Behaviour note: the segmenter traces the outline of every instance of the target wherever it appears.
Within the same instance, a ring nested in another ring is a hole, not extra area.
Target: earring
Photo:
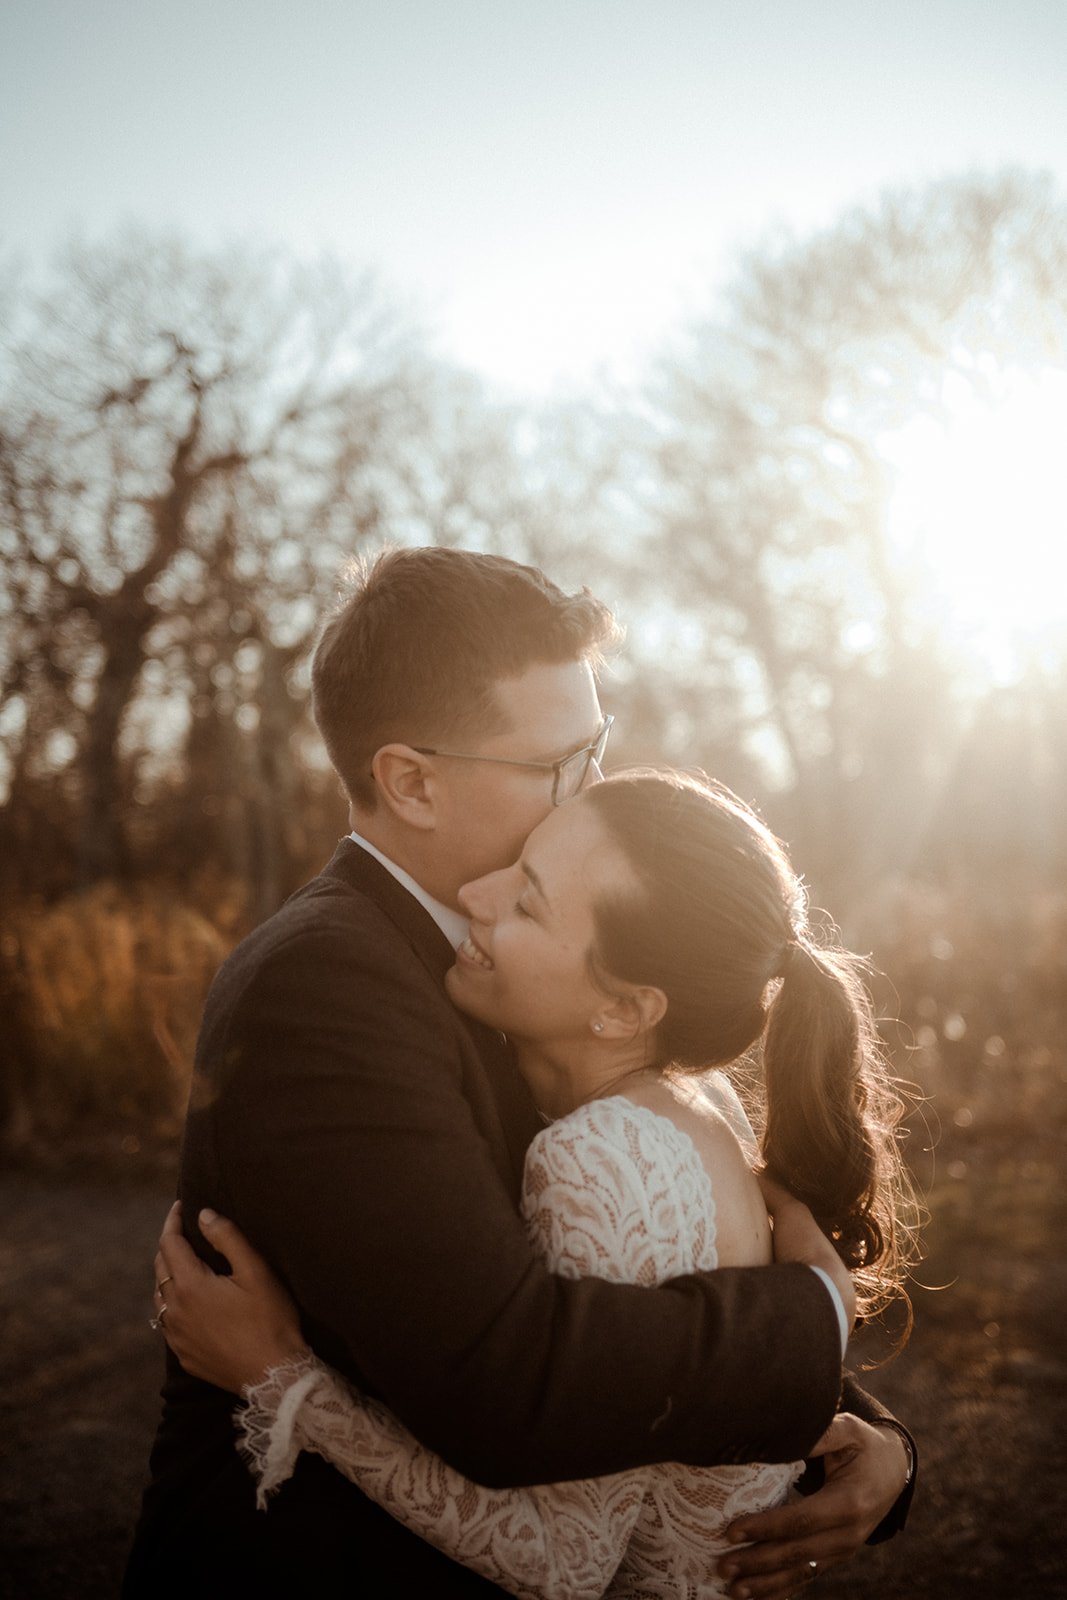
[[[604,1024],[598,1021],[592,1024],[593,1031],[599,1034],[603,1032]]]

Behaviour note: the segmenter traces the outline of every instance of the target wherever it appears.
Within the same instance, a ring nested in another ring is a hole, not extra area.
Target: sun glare
[[[974,659],[975,666],[995,681],[1010,681],[1050,654],[1067,655],[1067,371],[1048,369],[1035,374],[1012,368],[992,376],[982,392],[961,377],[946,379],[943,392],[944,417],[922,416],[880,442],[880,452],[895,471],[895,483],[889,510],[890,531],[899,553],[922,578],[931,612],[941,619],[950,642]]]

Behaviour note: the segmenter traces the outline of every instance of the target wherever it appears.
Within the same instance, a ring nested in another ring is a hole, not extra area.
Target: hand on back
[[[182,1234],[180,1202],[175,1202],[167,1216],[155,1261],[157,1313],[168,1344],[188,1373],[234,1394],[261,1381],[269,1368],[308,1355],[294,1301],[234,1223],[210,1211],[201,1211],[198,1221],[205,1238],[230,1263],[231,1275],[219,1275],[198,1258]]]

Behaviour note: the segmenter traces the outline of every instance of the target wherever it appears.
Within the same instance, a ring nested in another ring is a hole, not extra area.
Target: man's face
[[[516,861],[529,834],[552,810],[553,773],[499,763],[434,757],[437,809],[436,845],[446,866],[452,904],[459,886]],[[499,681],[494,694],[506,730],[488,737],[463,742],[464,753],[520,761],[554,763],[595,740],[603,719],[593,675],[586,662],[534,665],[519,677]],[[586,782],[600,775],[594,765]]]

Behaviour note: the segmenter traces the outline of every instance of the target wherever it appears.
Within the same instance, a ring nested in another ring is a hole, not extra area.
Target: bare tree
[[[660,485],[654,544],[675,578],[678,601],[698,616],[725,692],[748,705],[750,746],[760,748],[792,800],[786,810],[807,836],[832,839],[830,850],[875,873],[888,858],[907,861],[934,806],[951,755],[954,685],[934,628],[917,603],[921,578],[894,548],[888,524],[891,476],[878,442],[920,411],[938,414],[947,371],[981,391],[993,361],[1067,366],[1067,210],[1044,180],[1011,173],[992,179],[947,180],[916,193],[888,195],[877,209],[851,211],[837,224],[806,242],[780,236],[747,257],[717,316],[691,328],[664,362],[648,395]]]
[[[242,717],[236,747],[274,740],[270,754],[243,760],[243,782],[285,804],[276,766],[285,760],[278,683],[307,640],[316,612],[342,564],[388,525],[403,489],[413,442],[425,433],[425,368],[416,340],[370,282],[326,263],[306,268],[282,257],[196,253],[178,241],[133,235],[108,245],[71,247],[43,291],[23,296],[0,374],[0,557],[5,592],[2,641],[9,799],[17,802],[36,775],[63,781],[78,810],[78,860],[82,880],[123,872],[139,751],[127,747],[131,705],[144,696],[173,727],[172,750],[178,753],[194,687],[200,695],[199,716]],[[246,671],[241,703],[226,688],[235,653],[249,640],[255,645],[261,683],[272,707],[259,734]],[[149,661],[162,669],[146,681]]]

